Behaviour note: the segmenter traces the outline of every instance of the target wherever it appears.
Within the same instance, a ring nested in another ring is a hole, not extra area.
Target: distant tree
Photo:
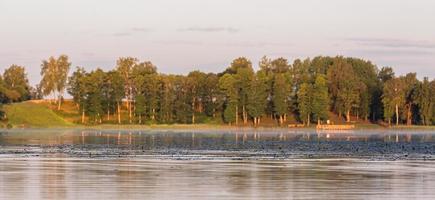
[[[16,91],[19,95],[18,101],[22,101],[30,99],[30,88],[26,73],[24,67],[16,65],[12,65],[4,71],[3,75],[3,79],[4,87],[5,87],[12,91]]]
[[[352,108],[353,108],[360,104],[361,97],[360,93],[366,89],[365,84],[359,80],[359,77],[355,74],[351,65],[342,57],[335,57],[333,64],[329,68],[327,74],[328,79],[329,83],[329,91],[330,91],[334,109],[340,116],[344,111],[346,114],[346,121],[350,123],[350,116]]]
[[[405,88],[403,79],[399,78],[394,78],[385,82],[384,86],[383,91],[382,101],[384,106],[384,116],[388,121],[390,125],[391,122],[392,112],[391,112],[394,108],[395,112],[396,120],[396,125],[400,124],[399,123],[399,107],[405,104]]]
[[[402,77],[401,77],[404,87],[404,97],[405,101],[403,106],[404,110],[403,114],[405,117],[407,126],[412,125],[413,111],[413,109],[416,103],[415,95],[414,94],[417,86],[419,82],[417,78],[416,77],[416,73],[409,73]]]
[[[102,123],[102,116],[104,112],[103,109],[104,102],[104,98],[103,91],[100,89],[103,88],[104,82],[105,74],[100,68],[89,73],[86,77],[85,84],[86,92],[85,105],[85,109],[90,120],[90,123]]]
[[[435,79],[434,79],[430,82],[431,100],[430,100],[433,104],[435,101]],[[432,108],[433,112],[432,113],[432,121],[431,119],[433,126],[435,123],[435,105],[433,105]]]
[[[118,72],[120,73],[124,80],[124,85],[125,89],[124,89],[126,101],[126,105],[129,115],[129,122],[132,123],[132,110],[133,90],[133,83],[132,76],[133,68],[138,64],[138,60],[137,58],[129,57],[122,57],[117,60],[117,65],[116,67]]]
[[[193,71],[188,74],[187,79],[187,85],[189,92],[192,114],[191,122],[194,124],[195,122],[195,113],[198,112],[202,113],[203,109],[203,102],[204,98],[200,98],[204,96],[202,96],[202,89],[203,91],[205,86],[206,88],[205,81],[207,75],[205,73],[198,71]]]
[[[390,67],[382,67],[378,74],[378,79],[381,80],[382,83],[384,83],[389,80],[393,79],[395,76],[395,74],[392,68]]]
[[[212,73],[208,73],[204,79],[202,86],[200,97],[201,97],[201,101],[203,105],[205,114],[210,117],[216,117],[216,114],[218,110],[222,103],[221,98],[222,100],[222,96],[219,89],[218,85],[219,81],[219,77],[216,74]]]
[[[40,85],[45,96],[50,95],[48,94],[53,94],[56,99],[56,93],[57,91],[58,111],[61,107],[61,102],[63,95],[67,82],[68,74],[71,64],[68,60],[68,56],[62,55],[57,58],[51,57],[47,60],[43,60],[41,67],[41,71],[42,79]]]
[[[289,67],[288,61],[287,59],[280,57],[281,58],[274,59],[271,63],[271,67],[273,72],[276,73],[286,73],[289,69],[290,65]]]
[[[73,98],[73,100],[76,104],[82,117],[81,118],[81,122],[85,124],[85,107],[86,91],[85,78],[87,75],[85,70],[81,67],[77,67],[75,72],[74,70],[73,75],[69,77],[67,91]]]
[[[121,121],[121,105],[125,92],[124,81],[120,73],[116,70],[112,70],[106,73],[105,74],[104,81],[102,90],[103,92],[103,99],[104,104],[103,108],[107,111],[107,119],[109,122],[110,118],[110,113],[116,113],[117,115],[117,120],[120,125]]]
[[[224,120],[231,125],[234,121],[237,126],[238,122],[238,95],[239,97],[238,91],[239,91],[236,85],[237,81],[234,77],[234,75],[228,74],[224,74],[219,80],[219,87],[223,92],[225,94],[226,104],[225,102],[224,116]]]
[[[135,96],[135,114],[138,116],[139,120],[139,124],[142,124],[142,116],[146,113],[146,109],[145,98],[143,94],[139,94]]]
[[[281,74],[276,74],[274,79],[272,97],[272,101],[274,106],[274,110],[275,114],[279,117],[279,122],[282,126],[284,122],[284,118],[287,113],[287,109],[288,107],[287,103],[288,87],[289,86],[287,82],[284,74],[280,73]]]
[[[298,92],[297,97],[298,95],[297,101],[298,99],[298,108],[300,116],[300,117],[304,123],[308,126],[310,126],[310,118],[312,113],[313,105],[313,100],[312,96],[313,92],[313,88],[311,84],[307,83],[302,83]]]
[[[319,125],[321,120],[325,120],[328,119],[328,112],[329,102],[328,89],[326,79],[324,75],[320,74],[318,74],[314,83],[312,91],[312,104],[311,108],[313,115],[313,117],[317,119]]]
[[[258,126],[260,123],[260,118],[265,112],[267,104],[268,92],[268,86],[266,74],[261,71],[259,71],[252,81],[250,85],[249,91],[247,96],[248,96],[247,100],[248,100],[247,108],[248,114],[252,117],[254,122],[254,126]]]
[[[413,99],[415,99],[415,102],[419,109],[420,116],[422,120],[422,124],[425,125],[429,125],[431,124],[431,120],[433,116],[434,105],[435,103],[435,98],[432,96],[435,96],[435,91],[431,91],[431,88],[430,83],[427,77],[426,76],[422,82],[417,84],[414,94]]]

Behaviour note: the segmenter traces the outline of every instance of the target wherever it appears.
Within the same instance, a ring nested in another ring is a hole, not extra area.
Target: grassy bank
[[[45,128],[54,127],[70,127],[75,125],[72,123],[67,121],[63,118],[58,115],[45,105],[31,102],[23,102],[21,103],[17,103],[6,105],[3,107],[5,114],[5,121],[3,122],[6,126],[19,127],[41,127]]]
[[[15,128],[68,128],[91,129],[228,129],[253,128],[250,126],[239,127],[233,126],[229,126],[217,120],[206,120],[202,123],[194,124],[154,124],[150,123],[144,124],[131,124],[125,121],[120,125],[116,123],[114,116],[104,124],[94,125],[84,125],[80,124],[80,115],[77,111],[77,109],[71,101],[65,101],[65,102],[61,110],[57,110],[55,105],[53,105],[46,101],[29,101],[25,102],[4,105],[3,108],[6,117],[1,123],[2,127]],[[431,130],[435,130],[435,126],[409,126],[402,125],[390,127],[394,129]],[[356,123],[356,129],[386,129],[378,124],[366,123]],[[258,129],[280,128],[274,124],[274,121],[269,119],[264,119],[265,123]],[[122,119],[128,119],[128,115],[125,111],[121,113]],[[302,129],[314,129],[316,124],[312,124],[313,125]]]

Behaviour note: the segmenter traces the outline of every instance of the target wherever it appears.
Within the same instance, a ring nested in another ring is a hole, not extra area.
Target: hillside
[[[6,117],[7,123],[15,127],[62,127],[74,125],[72,123],[65,120],[54,112],[45,104],[37,103],[38,102],[26,101],[28,102],[17,103],[6,105],[4,105],[4,110]]]

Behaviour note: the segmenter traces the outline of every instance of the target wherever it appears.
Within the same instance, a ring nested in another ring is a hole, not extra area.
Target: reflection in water
[[[193,148],[201,148],[204,142],[208,145],[211,143],[215,145],[220,145],[231,144],[236,146],[239,144],[243,145],[248,144],[266,142],[336,142],[344,141],[363,142],[390,142],[395,143],[404,142],[408,143],[415,142],[435,142],[433,136],[434,132],[415,132],[411,133],[403,131],[402,132],[392,131],[298,131],[217,131],[175,131],[146,131],[93,131],[89,130],[77,131],[36,131],[22,131],[19,130],[10,132],[0,132],[0,145],[47,145],[70,144],[79,144],[83,145],[87,144],[124,145],[144,145],[150,147],[156,145],[177,146],[184,145]]]
[[[389,151],[393,155],[403,153],[421,153],[432,156],[435,151],[433,132],[381,131],[291,131],[281,130],[219,131],[128,131],[52,130],[17,130],[0,132],[0,147],[30,148],[29,145],[50,146],[65,146],[70,145],[91,152],[100,149],[109,149],[109,153],[119,149],[136,150],[133,156],[120,158],[102,156],[95,159],[78,158],[67,152],[41,154],[39,158],[31,155],[0,154],[0,199],[198,199],[381,199],[385,198],[410,199],[435,199],[435,161],[371,161],[356,159],[315,159],[299,160],[295,159],[277,160],[274,152],[271,160],[261,160],[261,151],[269,148],[280,152],[284,149],[292,149],[297,153],[305,152],[318,153],[323,151],[353,153],[357,154],[364,151],[368,155]],[[174,149],[189,152],[202,151],[209,155],[212,150],[223,151],[224,157],[194,160],[158,159],[171,157]],[[251,150],[259,159],[231,160],[241,158],[238,151]],[[143,153],[145,150],[161,150],[169,152],[169,156]]]
[[[356,160],[300,160],[278,161],[199,161],[151,160],[138,158],[132,159],[75,159],[58,156],[41,158],[1,158],[0,167],[0,199],[7,199],[302,199],[380,199],[385,198],[406,199],[435,198],[435,170],[433,162],[388,161],[376,162],[371,162]]]

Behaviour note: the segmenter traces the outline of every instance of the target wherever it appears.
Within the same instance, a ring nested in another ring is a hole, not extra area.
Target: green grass
[[[73,124],[64,120],[63,118],[59,116],[46,106],[45,105],[31,102],[24,102],[20,103],[16,103],[7,105],[4,106],[4,110],[6,115],[7,123],[12,125],[14,127],[65,127],[72,126]]]

